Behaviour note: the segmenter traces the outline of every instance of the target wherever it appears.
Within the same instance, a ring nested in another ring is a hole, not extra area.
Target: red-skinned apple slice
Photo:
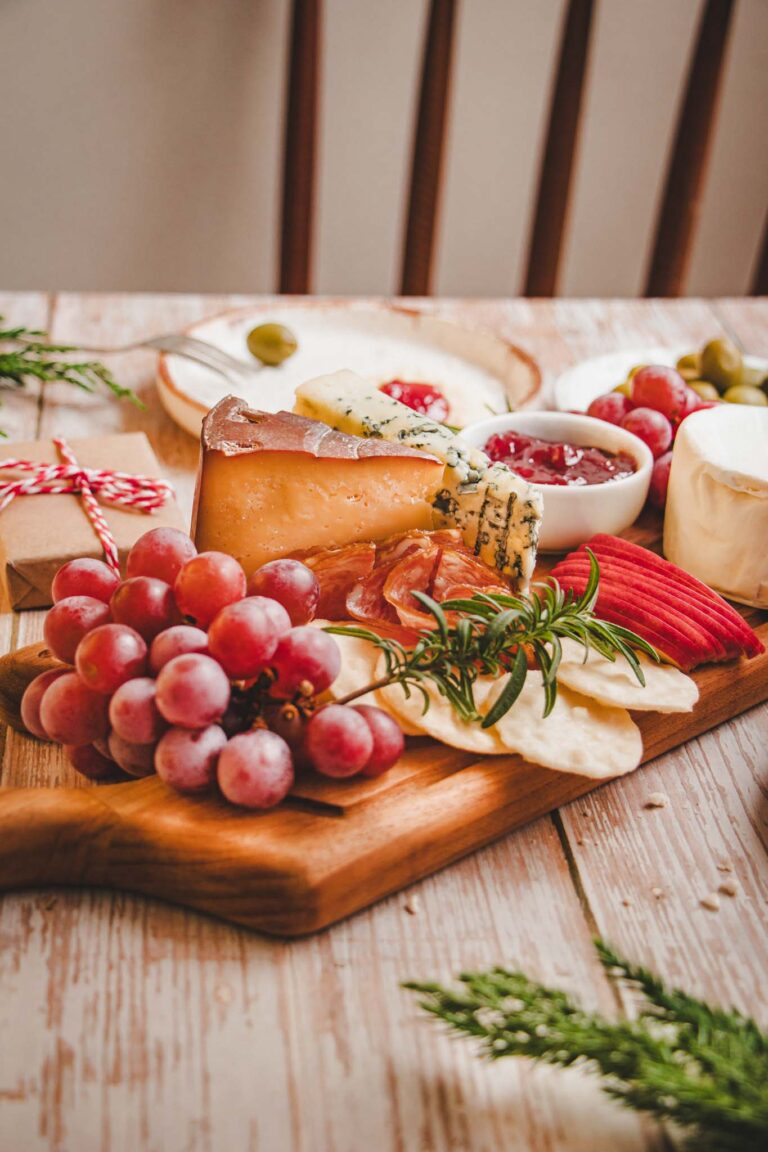
[[[686,671],[703,662],[719,662],[732,658],[712,636],[686,623],[684,619],[665,611],[653,597],[647,597],[623,584],[619,586],[601,586],[596,607],[598,616],[632,630],[670,657]],[[561,582],[564,587],[571,587],[577,595],[583,593],[587,583],[587,576],[580,573],[564,573]],[[657,639],[650,636],[651,631]]]
[[[647,549],[617,537],[601,534],[595,536],[571,556],[585,553],[588,546],[598,558],[612,556],[624,559],[630,563],[639,565],[646,571],[653,571],[668,580],[683,585],[703,598],[718,610],[718,616],[728,618],[738,630],[742,640],[741,646],[748,656],[756,656],[765,650],[763,644],[737,611],[720,595],[682,569]]]
[[[732,650],[737,656],[745,646],[745,628],[740,628],[730,615],[720,615],[716,604],[691,590],[686,590],[652,569],[643,569],[633,562],[601,554],[597,557],[600,565],[602,583],[625,588],[633,578],[641,584],[641,591],[650,591],[674,613],[684,620],[689,620],[709,633],[727,651]],[[577,553],[567,558],[553,573],[559,577],[566,574],[589,574],[589,560],[586,553]],[[739,622],[743,620],[736,614]]]

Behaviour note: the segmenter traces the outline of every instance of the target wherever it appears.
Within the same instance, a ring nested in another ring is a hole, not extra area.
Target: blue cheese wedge
[[[310,380],[296,389],[295,413],[322,421],[337,430],[364,437],[382,439],[420,450],[440,459],[445,464],[442,483],[432,497],[434,527],[459,527],[464,540],[484,562],[517,581],[519,588],[526,591],[534,569],[542,509],[541,496],[502,463],[492,463],[484,453],[468,445],[449,429],[417,413],[378,390],[350,370]]]

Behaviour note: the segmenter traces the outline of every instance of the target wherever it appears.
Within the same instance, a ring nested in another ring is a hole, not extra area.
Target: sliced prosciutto
[[[320,599],[317,611],[318,617],[330,620],[341,620],[347,617],[346,599],[353,588],[373,571],[377,547],[371,542],[362,542],[342,547],[317,550],[300,558],[315,573],[320,585]]]
[[[315,572],[322,589],[318,616],[337,621],[351,619],[408,644],[415,643],[419,630],[434,628],[434,619],[413,596],[414,592],[423,592],[438,602],[457,597],[470,598],[476,591],[509,593],[508,586],[464,545],[457,530],[426,531],[415,530],[391,538],[379,544],[368,543],[315,551],[300,558]]]

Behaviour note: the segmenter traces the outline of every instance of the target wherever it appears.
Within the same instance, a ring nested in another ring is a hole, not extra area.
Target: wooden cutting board
[[[290,936],[316,931],[431,873],[500,836],[591,791],[603,781],[546,770],[515,757],[481,757],[417,739],[394,769],[377,780],[344,782],[308,776],[299,780],[287,802],[263,815],[238,810],[217,797],[191,798],[172,793],[156,777],[116,784],[73,788],[0,788],[0,889],[57,885],[114,887],[166,899],[271,933]],[[648,761],[768,699],[768,652],[750,661],[705,668],[694,674],[701,694],[695,710],[687,714],[636,714]],[[18,727],[18,703],[26,682],[51,663],[45,648],[36,646],[13,653],[0,662],[0,715]],[[744,608],[744,614],[768,648],[768,615]],[[658,530],[653,525],[630,533],[637,541],[652,544]]]

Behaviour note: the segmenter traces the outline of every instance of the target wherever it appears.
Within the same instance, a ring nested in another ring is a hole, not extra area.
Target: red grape
[[[222,728],[215,724],[205,728],[194,731],[177,727],[169,729],[160,740],[155,751],[155,762],[157,773],[166,784],[182,793],[193,793],[208,790],[216,780],[216,768],[220,752],[228,740]]]
[[[103,561],[91,558],[79,558],[70,561],[61,566],[53,578],[52,587],[52,597],[54,604],[65,598],[72,596],[90,596],[107,604],[120,581],[119,575]]]
[[[155,700],[156,686],[154,679],[146,677],[139,677],[127,681],[120,686],[110,700],[109,709],[109,718],[113,729],[120,737],[133,743],[144,744],[156,742],[165,731],[168,725],[157,709]]]
[[[133,629],[126,625],[110,623],[95,629],[83,638],[76,652],[75,661],[77,670],[84,683],[94,691],[112,695],[122,683],[146,673],[147,647],[142,637]]]
[[[265,729],[259,729],[235,735],[220,752],[217,773],[219,785],[223,794],[233,803],[247,808],[262,809],[273,807],[285,797],[293,784],[294,776],[293,764],[289,747],[278,735]]]
[[[251,596],[223,608],[211,623],[208,634],[209,653],[218,661],[231,679],[247,679],[258,676],[273,655],[281,638],[291,630],[290,617],[284,608],[274,600],[259,596]]]
[[[182,567],[175,581],[174,588],[177,604],[180,612],[202,628],[206,628],[222,608],[243,598],[246,591],[246,578],[243,569],[235,559],[225,553],[210,551],[195,556]]]
[[[353,710],[359,713],[367,723],[373,737],[374,745],[372,754],[362,770],[362,776],[375,777],[384,773],[399,760],[404,750],[404,736],[397,722],[381,708],[365,704],[353,705]]]
[[[628,397],[619,392],[610,392],[594,399],[587,409],[587,415],[616,425],[620,425],[625,416],[633,409],[634,405]]]
[[[103,695],[93,691],[85,685],[76,673],[68,672],[47,686],[40,707],[40,723],[50,739],[62,744],[82,745],[90,743],[106,735],[108,728],[108,699]]]
[[[677,427],[690,415],[694,412],[720,406],[721,401],[703,400],[693,389],[689,387],[685,405],[677,421]]]
[[[324,707],[313,716],[307,725],[306,748],[309,759],[316,770],[325,775],[336,778],[349,777],[361,771],[371,759],[374,753],[374,739],[371,728],[365,718],[356,709],[342,705],[332,704]]]
[[[672,426],[666,416],[655,410],[645,407],[635,409],[626,416],[622,422],[621,427],[639,437],[650,449],[656,459],[668,450],[672,442],[673,436]]]
[[[662,414],[670,421],[676,421],[684,409],[688,388],[685,380],[674,368],[662,366],[646,366],[635,373],[631,382],[631,399],[635,407],[654,410]]]
[[[45,692],[50,685],[62,676],[68,673],[69,669],[64,668],[50,670],[39,675],[29,683],[22,697],[20,707],[20,719],[29,733],[43,740],[49,740],[50,738],[43,727],[40,718],[40,707]]]
[[[67,663],[73,664],[76,650],[82,638],[92,630],[107,623],[111,619],[109,606],[102,601],[88,596],[71,596],[57,602],[49,611],[44,621],[44,639],[47,646],[56,657]]]
[[[109,734],[108,744],[111,757],[124,771],[133,776],[140,777],[151,775],[154,771],[154,758],[156,745],[154,743],[142,744],[126,741],[114,731]]]
[[[157,679],[156,704],[161,713],[170,724],[192,729],[203,728],[220,720],[226,710],[230,697],[230,685],[226,674],[218,663],[210,657],[202,654],[192,653],[176,657],[162,668]]]
[[[149,643],[156,635],[172,626],[179,619],[171,586],[165,582],[152,577],[138,576],[122,582],[111,598],[110,605],[113,618],[116,622],[128,625],[134,629]]]
[[[655,461],[652,471],[649,492],[649,501],[658,508],[665,508],[670,470],[673,454],[670,450]]]
[[[332,636],[316,628],[306,626],[293,629],[281,639],[270,663],[278,676],[270,690],[272,695],[278,698],[290,698],[307,686],[309,695],[318,694],[326,690],[337,677],[341,666],[341,656],[339,648]]]
[[[207,633],[201,629],[190,625],[175,625],[156,636],[152,641],[149,654],[149,665],[152,672],[156,675],[163,666],[176,656],[194,652],[208,654],[208,640]]]
[[[144,576],[153,577],[172,585],[183,565],[198,553],[195,545],[188,535],[178,528],[168,527],[159,527],[150,530],[138,539],[128,554],[126,568],[128,577]]]
[[[92,743],[82,745],[66,745],[64,750],[71,764],[84,776],[93,780],[102,780],[115,776],[118,767],[112,759],[103,755]]]
[[[287,611],[293,626],[307,624],[314,618],[320,596],[320,585],[313,571],[299,560],[279,559],[267,563],[252,573],[248,583],[248,595],[269,597],[281,604]]]

